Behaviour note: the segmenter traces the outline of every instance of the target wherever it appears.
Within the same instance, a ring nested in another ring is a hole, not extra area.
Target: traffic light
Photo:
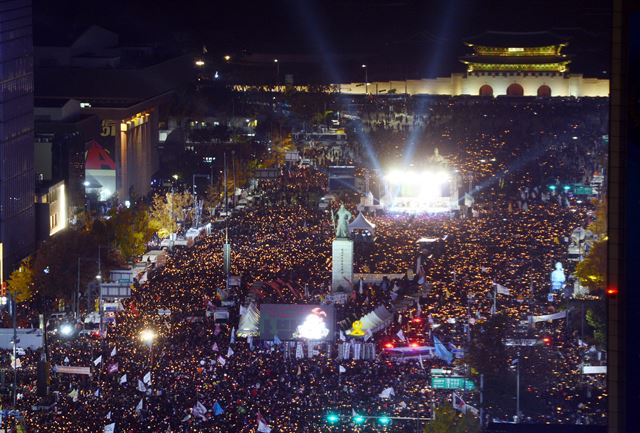
[[[390,424],[391,420],[388,416],[380,416],[378,419],[378,423],[385,426]]]
[[[335,424],[339,421],[339,417],[337,414],[333,413],[329,413],[326,417],[326,419],[327,423],[331,424]]]
[[[615,287],[609,287],[608,289],[607,287],[606,293],[609,298],[616,298],[618,294],[618,289]]]
[[[360,415],[355,415],[353,418],[353,420],[354,424],[358,425],[365,424],[363,423],[367,420],[366,419],[364,416]]]

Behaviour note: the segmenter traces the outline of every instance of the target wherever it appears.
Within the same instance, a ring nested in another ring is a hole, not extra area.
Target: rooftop
[[[568,43],[568,38],[549,31],[525,32],[514,32],[492,31],[488,31],[481,34],[465,38],[465,43],[471,46],[475,45],[493,47],[524,47],[522,48],[549,46]]]

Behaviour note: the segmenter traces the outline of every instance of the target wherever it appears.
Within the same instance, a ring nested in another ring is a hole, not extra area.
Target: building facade
[[[30,0],[18,0],[10,1],[0,0],[0,241],[3,245],[5,272],[11,269],[35,249],[35,219],[34,202],[35,184],[33,128],[33,54],[32,31],[32,9]]]
[[[466,73],[454,73],[449,76],[430,79],[340,84],[336,85],[338,91],[347,94],[402,94],[417,95],[422,94],[458,96],[462,95],[477,96],[591,97],[609,97],[609,79],[586,78],[581,74],[569,74],[570,57],[562,52],[568,43],[563,37],[547,32],[516,33],[508,32],[488,32],[479,36],[468,38],[464,43],[472,51],[461,57],[460,61],[466,66]]]

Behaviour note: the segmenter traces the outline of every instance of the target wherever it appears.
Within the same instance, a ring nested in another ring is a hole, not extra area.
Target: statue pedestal
[[[347,293],[351,292],[352,288],[351,284],[348,282],[353,280],[353,255],[354,257],[353,241],[345,238],[336,238],[332,244],[332,290],[335,291],[341,286]]]

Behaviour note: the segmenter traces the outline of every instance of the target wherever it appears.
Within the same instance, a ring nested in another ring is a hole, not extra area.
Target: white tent
[[[359,213],[357,217],[348,225],[350,234],[355,230],[365,230],[371,233],[371,237],[375,237],[375,224],[373,224],[364,217],[363,213]]]
[[[253,301],[249,306],[244,314],[240,318],[239,323],[238,330],[236,334],[239,337],[257,336],[259,333],[259,322],[260,314],[256,305]]]
[[[361,329],[364,331],[370,330],[373,333],[377,332],[385,328],[392,320],[393,314],[387,310],[384,306],[378,306],[375,310],[370,312],[361,318],[360,321],[362,325]]]

